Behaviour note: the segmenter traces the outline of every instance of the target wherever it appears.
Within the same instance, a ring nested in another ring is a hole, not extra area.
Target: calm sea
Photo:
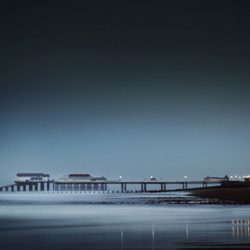
[[[79,249],[158,249],[215,248],[228,248],[232,247],[243,248],[250,248],[250,206],[220,205],[178,204],[151,204],[147,202],[153,199],[171,199],[178,194],[97,194],[87,193],[55,194],[1,193],[0,198],[0,249],[8,250],[18,249],[37,250],[44,249],[48,250]],[[186,197],[183,192],[180,197]]]

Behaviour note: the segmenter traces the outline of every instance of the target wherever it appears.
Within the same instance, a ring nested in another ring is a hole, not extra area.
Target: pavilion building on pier
[[[107,189],[107,183],[106,185],[107,178],[103,177],[94,177],[89,174],[83,173],[79,173],[75,174],[69,174],[62,177],[55,181],[54,186],[55,184],[55,191],[106,191]]]

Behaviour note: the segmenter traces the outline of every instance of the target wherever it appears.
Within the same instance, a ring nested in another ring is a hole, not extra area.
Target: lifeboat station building
[[[50,180],[50,176],[49,174],[39,173],[17,173],[16,177],[15,186],[17,191],[43,191],[47,190],[48,191],[53,190],[53,181]]]

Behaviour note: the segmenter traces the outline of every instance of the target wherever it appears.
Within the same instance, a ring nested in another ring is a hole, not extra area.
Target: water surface
[[[121,249],[176,249],[202,247],[250,247],[250,206],[196,205],[172,205],[155,205],[143,204],[149,199],[156,197],[171,197],[177,194],[74,194],[6,194],[0,194],[0,249],[39,249]],[[101,204],[104,200],[108,204]]]

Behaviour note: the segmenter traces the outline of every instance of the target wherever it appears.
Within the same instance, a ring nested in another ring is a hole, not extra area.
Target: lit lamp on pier
[[[246,182],[250,182],[250,175],[245,176],[244,178]]]

